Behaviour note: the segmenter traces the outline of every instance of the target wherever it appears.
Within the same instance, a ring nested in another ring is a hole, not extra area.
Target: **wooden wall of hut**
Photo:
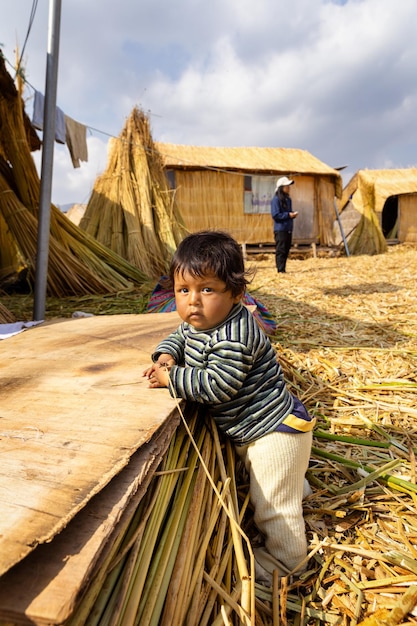
[[[273,225],[270,213],[250,214],[244,212],[244,175],[240,173],[230,173],[207,170],[185,170],[175,169],[176,201],[186,227],[191,232],[207,229],[218,229],[228,231],[239,243],[254,244],[274,243]],[[309,176],[305,175],[296,177],[290,193],[293,200],[293,206],[299,213],[294,225],[293,243],[320,243],[330,246],[333,235],[335,185],[331,178],[326,176]]]
[[[406,242],[409,243],[417,244],[417,193],[413,193],[409,194],[403,194],[398,197],[398,212],[399,216],[398,233],[398,240],[402,243]]]

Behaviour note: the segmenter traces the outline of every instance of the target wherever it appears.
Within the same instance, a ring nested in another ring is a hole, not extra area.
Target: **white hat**
[[[278,179],[276,185],[276,189],[277,191],[279,187],[284,186],[292,185],[294,182],[295,181],[291,180],[285,176]]]

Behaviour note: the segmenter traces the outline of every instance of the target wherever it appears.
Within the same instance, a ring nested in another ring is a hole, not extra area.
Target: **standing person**
[[[178,328],[158,345],[152,356],[152,365],[143,372],[151,388],[168,387],[171,396],[208,405],[212,416],[219,429],[232,440],[249,473],[251,500],[254,506],[254,521],[265,538],[265,547],[254,549],[257,579],[271,584],[274,569],[282,576],[294,571],[306,557],[307,547],[302,501],[309,488],[305,476],[310,456],[314,423],[301,402],[289,392],[273,346],[250,312],[241,302],[248,282],[241,247],[227,233],[206,231],[189,235],[178,246],[171,263],[169,276],[174,288],[177,311],[183,321]]]
[[[297,211],[292,211],[292,201],[289,192],[289,187],[295,182],[284,176],[278,179],[276,185],[276,191],[271,203],[271,212],[274,223],[274,234],[276,249],[275,255],[276,261],[276,266],[278,273],[285,273],[287,259],[291,248],[293,227],[293,221],[298,215]]]

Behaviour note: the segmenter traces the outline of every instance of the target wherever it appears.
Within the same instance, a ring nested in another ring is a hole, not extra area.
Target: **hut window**
[[[252,180],[251,176],[244,176],[244,212],[245,214],[254,212],[253,211],[252,204]]]
[[[268,176],[244,176],[244,214],[269,214],[271,202],[275,191],[275,178]]]
[[[171,169],[167,169],[169,170],[166,170],[166,175],[169,187],[171,188],[169,189],[175,189],[176,185],[175,176],[175,171]]]

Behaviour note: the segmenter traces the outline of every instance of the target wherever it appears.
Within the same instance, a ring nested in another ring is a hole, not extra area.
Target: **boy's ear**
[[[235,303],[235,304],[241,301],[243,298],[244,293],[243,292],[233,297],[233,303]]]

